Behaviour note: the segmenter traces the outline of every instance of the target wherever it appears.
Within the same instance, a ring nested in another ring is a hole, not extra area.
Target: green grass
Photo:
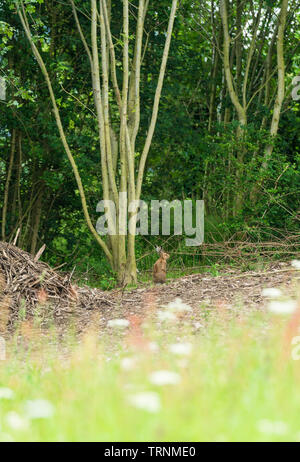
[[[0,397],[0,441],[31,441],[300,441],[300,362],[291,359],[291,335],[298,335],[289,318],[274,317],[258,312],[250,314],[241,310],[240,315],[233,318],[225,311],[216,311],[205,317],[204,326],[196,329],[192,320],[158,324],[155,313],[146,320],[142,328],[136,327],[120,330],[112,328],[100,337],[98,332],[90,332],[79,340],[70,332],[61,341],[54,329],[42,334],[38,327],[25,323],[7,344],[7,359],[0,362],[0,387],[9,388],[15,394],[9,399]],[[153,391],[160,401],[160,409],[153,413],[134,407],[130,401],[138,392]],[[150,383],[149,375],[156,370],[166,370],[178,373],[181,379],[179,384],[158,386]],[[45,418],[32,418],[28,412],[28,401],[45,399],[52,405],[53,414]],[[191,355],[178,356],[168,351],[169,344],[190,342],[193,346]],[[122,368],[123,357],[134,359],[135,363],[130,370]],[[147,349],[148,341],[155,342],[157,351]]]

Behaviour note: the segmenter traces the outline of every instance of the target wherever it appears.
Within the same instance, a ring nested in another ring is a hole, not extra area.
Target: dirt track
[[[145,318],[154,311],[177,298],[181,299],[192,307],[193,311],[187,316],[192,316],[194,320],[201,320],[203,310],[216,310],[216,308],[225,308],[234,312],[264,309],[264,300],[261,294],[263,287],[280,287],[284,293],[291,294],[295,293],[298,276],[291,266],[284,263],[272,264],[269,269],[263,272],[240,272],[236,270],[230,270],[226,274],[214,277],[207,274],[195,274],[170,281],[165,284],[138,288],[133,290],[114,290],[106,294],[106,298],[111,303],[87,311],[82,308],[77,314],[81,319],[83,325],[90,324],[90,320],[95,320],[95,316],[98,312],[98,323],[104,327],[109,319],[137,317],[141,319]]]
[[[100,330],[106,327],[108,320],[116,318],[138,319],[140,322],[156,311],[162,306],[179,298],[193,309],[185,314],[194,320],[202,320],[205,313],[217,314],[219,309],[223,309],[235,316],[242,312],[263,309],[264,305],[261,293],[264,287],[281,287],[284,293],[295,293],[300,274],[287,263],[273,263],[260,272],[243,272],[230,268],[224,269],[223,275],[213,276],[208,273],[194,274],[169,281],[165,284],[144,284],[135,289],[117,289],[109,291],[76,286],[73,281],[72,274],[64,275],[56,272],[46,264],[36,258],[12,245],[0,242],[0,299],[0,327],[4,333],[7,326],[12,329],[21,321],[38,316],[40,327],[46,327],[53,322],[64,329],[71,321],[76,323],[78,331],[82,331],[88,326],[99,326]]]

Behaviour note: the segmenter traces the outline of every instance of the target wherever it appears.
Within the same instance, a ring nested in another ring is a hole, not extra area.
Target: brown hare
[[[165,252],[159,247],[157,250],[160,256],[160,257],[156,262],[154,265],[153,270],[153,281],[156,283],[166,283],[167,259],[169,258],[169,254]]]

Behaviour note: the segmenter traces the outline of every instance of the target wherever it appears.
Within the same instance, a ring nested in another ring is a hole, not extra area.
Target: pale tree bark
[[[159,104],[170,45],[177,5],[177,1],[173,0],[164,51],[154,101],[151,121],[141,157],[137,165],[135,158],[135,144],[140,125],[140,95],[141,61],[144,23],[149,1],[139,0],[135,36],[134,56],[131,64],[129,60],[129,0],[123,0],[123,25],[122,38],[123,46],[122,91],[117,78],[115,50],[110,27],[109,8],[106,0],[100,0],[98,12],[96,2],[91,0],[92,32],[91,38],[92,48],[91,54],[79,21],[74,1],[70,0],[77,27],[90,61],[94,93],[98,119],[102,169],[103,193],[104,198],[113,198],[118,211],[119,207],[117,193],[128,193],[128,202],[140,199],[144,170],[156,123]],[[118,234],[110,237],[110,246],[112,250],[113,263],[120,285],[136,281],[135,236],[136,223],[135,218],[135,213],[129,213],[129,219],[132,225],[126,241],[124,236]],[[109,49],[110,61],[109,65],[111,81],[119,111],[120,118],[119,133],[119,153],[118,157],[120,169],[119,188],[117,192],[115,177],[117,173],[112,167],[111,142],[108,135],[108,125],[112,131],[110,119],[108,99],[109,91],[109,82],[107,55],[103,51]],[[99,20],[101,33],[101,41],[102,91],[100,84],[98,43],[97,38],[97,19]],[[135,172],[137,167],[139,172],[136,180]]]
[[[235,108],[238,117],[239,123],[237,130],[237,136],[239,140],[242,140],[243,134],[243,129],[247,124],[247,117],[245,96],[246,80],[244,80],[243,87],[243,96],[242,103],[240,102],[238,93],[234,87],[234,82],[231,69],[230,56],[230,38],[228,26],[228,20],[226,0],[220,0],[220,11],[223,29],[223,63],[227,87],[231,101]],[[242,183],[243,169],[243,159],[244,153],[242,149],[239,149],[237,155],[237,161],[238,161],[236,178],[235,193],[235,199],[233,203],[233,215],[238,214],[242,207],[243,195],[241,181]],[[239,60],[241,56],[237,55],[237,59]]]
[[[228,18],[227,13],[226,0],[220,0],[220,12],[222,20],[223,32],[223,63],[227,86],[231,100],[236,110],[241,127],[242,126],[247,124],[247,119],[246,108],[242,105],[240,101],[237,93],[234,87],[233,80],[230,63],[230,39],[228,27]],[[241,130],[239,127],[238,134],[241,135]]]
[[[236,81],[237,93],[239,94],[242,86],[241,83],[242,60],[242,19],[244,3],[240,0],[237,0],[236,5],[236,18],[237,16],[236,23],[236,34],[235,45],[236,67]]]
[[[58,128],[62,143],[72,168],[78,188],[84,214],[88,227],[98,243],[104,251],[109,261],[112,262],[112,255],[104,241],[101,239],[92,223],[88,209],[84,190],[78,168],[74,158],[69,147],[64,130],[52,85],[47,69],[35,43],[31,33],[24,6],[22,0],[21,2],[17,1],[16,3],[17,11],[23,27],[32,49],[32,51],[38,63],[47,85],[51,101],[56,122]]]
[[[124,38],[123,55],[123,82],[122,97],[121,116],[120,139],[122,154],[126,153],[124,157],[127,165],[128,179],[128,201],[129,203],[135,200],[136,191],[135,190],[135,161],[134,157],[135,147],[135,138],[130,140],[130,136],[128,122],[128,111],[135,109],[139,112],[139,106],[137,102],[139,99],[139,93],[134,95],[133,102],[133,108],[128,107],[129,101],[128,97],[129,85],[129,21],[128,0],[123,0],[123,34]],[[136,282],[135,239],[135,235],[129,232],[128,239],[128,245],[126,267],[124,282]],[[137,66],[137,45],[135,46],[135,53],[134,62],[132,71],[134,76],[140,69],[140,65]],[[138,22],[139,23],[143,17],[144,0],[139,1]],[[141,40],[141,39],[137,30],[136,45]],[[128,219],[132,220],[133,216],[131,212]],[[132,118],[139,117],[135,113]]]
[[[129,61],[129,0],[123,0],[123,28],[122,32],[123,52],[121,86],[117,78],[115,50],[111,30],[111,3],[107,0],[91,0],[91,36],[89,45],[81,26],[74,0],[69,0],[77,28],[90,64],[93,92],[97,118],[100,150],[103,200],[114,200],[117,212],[120,210],[119,193],[128,193],[128,201],[140,200],[145,168],[157,120],[159,105],[170,46],[177,5],[177,0],[172,0],[171,8],[163,55],[153,104],[151,120],[140,159],[136,158],[136,140],[140,127],[140,87],[144,24],[149,0],[139,0],[136,23],[134,53],[133,59]],[[127,238],[119,232],[118,212],[115,234],[108,236],[106,241],[102,240],[93,226],[87,207],[85,195],[78,169],[66,138],[49,75],[31,33],[23,2],[16,2],[19,16],[32,49],[47,83],[56,121],[62,142],[72,167],[77,182],[86,221],[90,230],[104,251],[113,269],[116,273],[119,284],[136,283],[135,239],[136,223],[136,213],[132,212],[129,217],[132,225]],[[112,86],[119,111],[119,127],[112,126],[110,110],[110,84]],[[110,222],[113,217],[107,211]],[[119,142],[115,141],[118,132]]]
[[[243,32],[242,20],[243,2],[237,0],[237,18],[236,23],[237,27],[235,48],[236,54],[236,66],[235,83],[230,62],[230,49],[232,41],[229,32],[227,0],[220,0],[220,12],[223,29],[223,63],[227,87],[231,101],[236,111],[239,124],[237,135],[241,147],[236,156],[238,163],[237,167],[235,200],[234,215],[241,210],[243,200],[242,183],[245,169],[244,162],[246,150],[243,141],[244,129],[247,125],[247,112],[256,95],[261,100],[264,91],[264,104],[269,104],[271,80],[277,68],[272,65],[273,46],[277,37],[277,67],[278,79],[276,100],[274,104],[270,132],[272,139],[277,135],[281,108],[284,98],[284,67],[283,44],[287,12],[288,0],[283,0],[277,24],[272,20],[274,28],[265,63],[260,69],[257,68],[259,56],[254,57],[263,47],[263,40],[267,38],[269,33],[269,24],[272,18],[271,11],[267,8],[268,15],[263,21],[262,32],[258,35],[264,3],[260,2],[255,12],[252,3],[250,12],[256,18],[252,22],[252,30],[250,42],[243,61],[241,53],[242,45],[241,39]],[[265,170],[273,150],[273,143],[266,148],[260,174]],[[258,89],[254,85],[257,75],[263,75],[262,83]],[[267,120],[264,114],[259,129],[264,130]],[[249,198],[253,199],[253,189],[258,190],[255,184]],[[252,161],[256,160],[256,154],[254,154]]]
[[[277,46],[277,69],[278,75],[277,94],[273,109],[273,114],[270,129],[270,134],[272,138],[276,137],[278,130],[281,110],[284,99],[285,93],[285,73],[284,50],[284,35],[287,13],[288,4],[288,0],[282,0],[279,21],[278,29]],[[265,151],[264,160],[262,166],[262,171],[266,169],[268,162],[271,157],[273,149],[273,144],[269,144]]]
[[[266,65],[266,80],[267,78],[265,89],[265,104],[268,103],[270,96],[270,87],[271,69],[270,71],[272,50],[277,31],[278,29],[276,46],[277,56],[277,93],[273,108],[273,113],[269,132],[272,139],[274,141],[278,132],[281,110],[285,95],[285,73],[284,50],[284,35],[286,23],[288,4],[288,0],[282,0],[280,13],[278,23],[278,27],[274,32],[271,43],[271,47],[268,54]],[[268,144],[265,150],[263,161],[258,174],[258,182],[253,187],[251,193],[251,201],[256,202],[261,185],[263,176],[266,169],[271,158],[274,146],[273,142]],[[264,116],[262,123],[262,128],[264,128],[267,119]]]
[[[247,88],[250,69],[252,59],[255,48],[256,42],[257,33],[260,21],[261,11],[261,5],[260,5],[255,24],[252,38],[251,42],[246,61],[246,66],[245,73],[243,81],[242,93],[243,99],[243,107],[247,109]]]
[[[272,58],[274,50],[274,46],[276,39],[276,38],[278,31],[278,27],[276,27],[272,36],[266,60],[264,74],[264,79],[265,87],[261,86],[261,88],[260,92],[264,91],[264,105],[267,107],[269,103],[270,95],[271,72],[272,70]],[[264,129],[266,125],[267,119],[265,115],[262,119],[261,125],[261,129]]]
[[[220,43],[222,35],[222,29],[221,24],[218,23],[218,32],[216,29],[214,21],[212,16],[211,23],[213,32],[213,36],[216,37],[213,43],[212,54],[212,60],[211,81],[211,85],[209,97],[209,113],[208,128],[208,132],[211,132],[214,119],[216,114],[215,105],[217,87],[217,83],[216,81],[219,69],[219,62],[220,64],[218,45]],[[211,8],[214,12],[214,4],[213,0],[211,2]]]

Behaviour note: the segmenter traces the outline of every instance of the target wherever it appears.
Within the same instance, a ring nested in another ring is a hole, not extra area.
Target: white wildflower
[[[6,414],[5,419],[6,424],[12,429],[17,430],[22,430],[27,428],[28,426],[28,421],[21,416],[16,412],[15,411],[11,411]]]
[[[155,352],[154,353],[159,351],[159,347],[157,343],[153,341],[148,343],[148,347],[151,352]]]
[[[282,435],[287,433],[289,429],[288,430],[288,426],[285,422],[281,421],[277,421],[273,423],[273,433],[277,435]]]
[[[174,312],[179,312],[190,311],[192,310],[191,306],[183,302],[181,298],[176,298],[174,301],[170,302],[166,305],[164,307],[168,310]]]
[[[175,385],[179,383],[181,379],[180,380],[180,375],[174,372],[165,370],[159,370],[161,371],[156,371],[150,374],[149,379],[152,384],[161,386],[166,385]]]
[[[177,319],[176,315],[174,313],[167,311],[158,310],[157,315],[159,320],[162,321],[173,321]]]
[[[282,421],[271,421],[267,419],[263,419],[258,422],[258,423],[257,427],[260,432],[266,434],[282,435],[287,433],[288,431],[288,427],[286,423]]]
[[[14,391],[9,388],[3,387],[4,388],[0,388],[0,399],[10,399],[14,398]]]
[[[291,264],[295,269],[300,270],[300,260],[293,260],[291,263]]]
[[[136,366],[136,362],[135,358],[128,357],[124,357],[121,361],[121,368],[124,370],[132,370]]]
[[[194,325],[195,329],[199,329],[205,326],[199,322],[194,322]]]
[[[124,319],[111,319],[113,320],[109,320],[107,324],[108,327],[115,327],[124,328],[129,326],[130,322],[128,320]]]
[[[282,301],[276,301],[274,300],[270,302],[269,303],[267,307],[270,312],[276,314],[290,314],[294,312],[296,310],[297,306],[297,302],[292,300]]]
[[[25,406],[25,410],[26,416],[30,419],[38,419],[49,418],[53,416],[54,414],[54,407],[51,402],[48,401],[43,399],[37,399],[35,400],[30,400],[26,401]]]
[[[268,298],[277,298],[281,296],[282,294],[281,290],[277,288],[264,288],[262,291],[262,296]]]
[[[141,409],[151,413],[156,413],[160,411],[161,405],[160,398],[158,394],[154,392],[141,392],[130,396],[129,399],[130,404],[135,407],[139,409]]]
[[[263,419],[258,422],[257,427],[260,433],[269,434],[271,434],[273,429],[273,423],[270,421],[266,419]]]
[[[175,344],[171,344],[169,347],[169,351],[174,354],[179,355],[188,355],[191,353],[192,349],[192,344],[190,343],[177,343]]]

